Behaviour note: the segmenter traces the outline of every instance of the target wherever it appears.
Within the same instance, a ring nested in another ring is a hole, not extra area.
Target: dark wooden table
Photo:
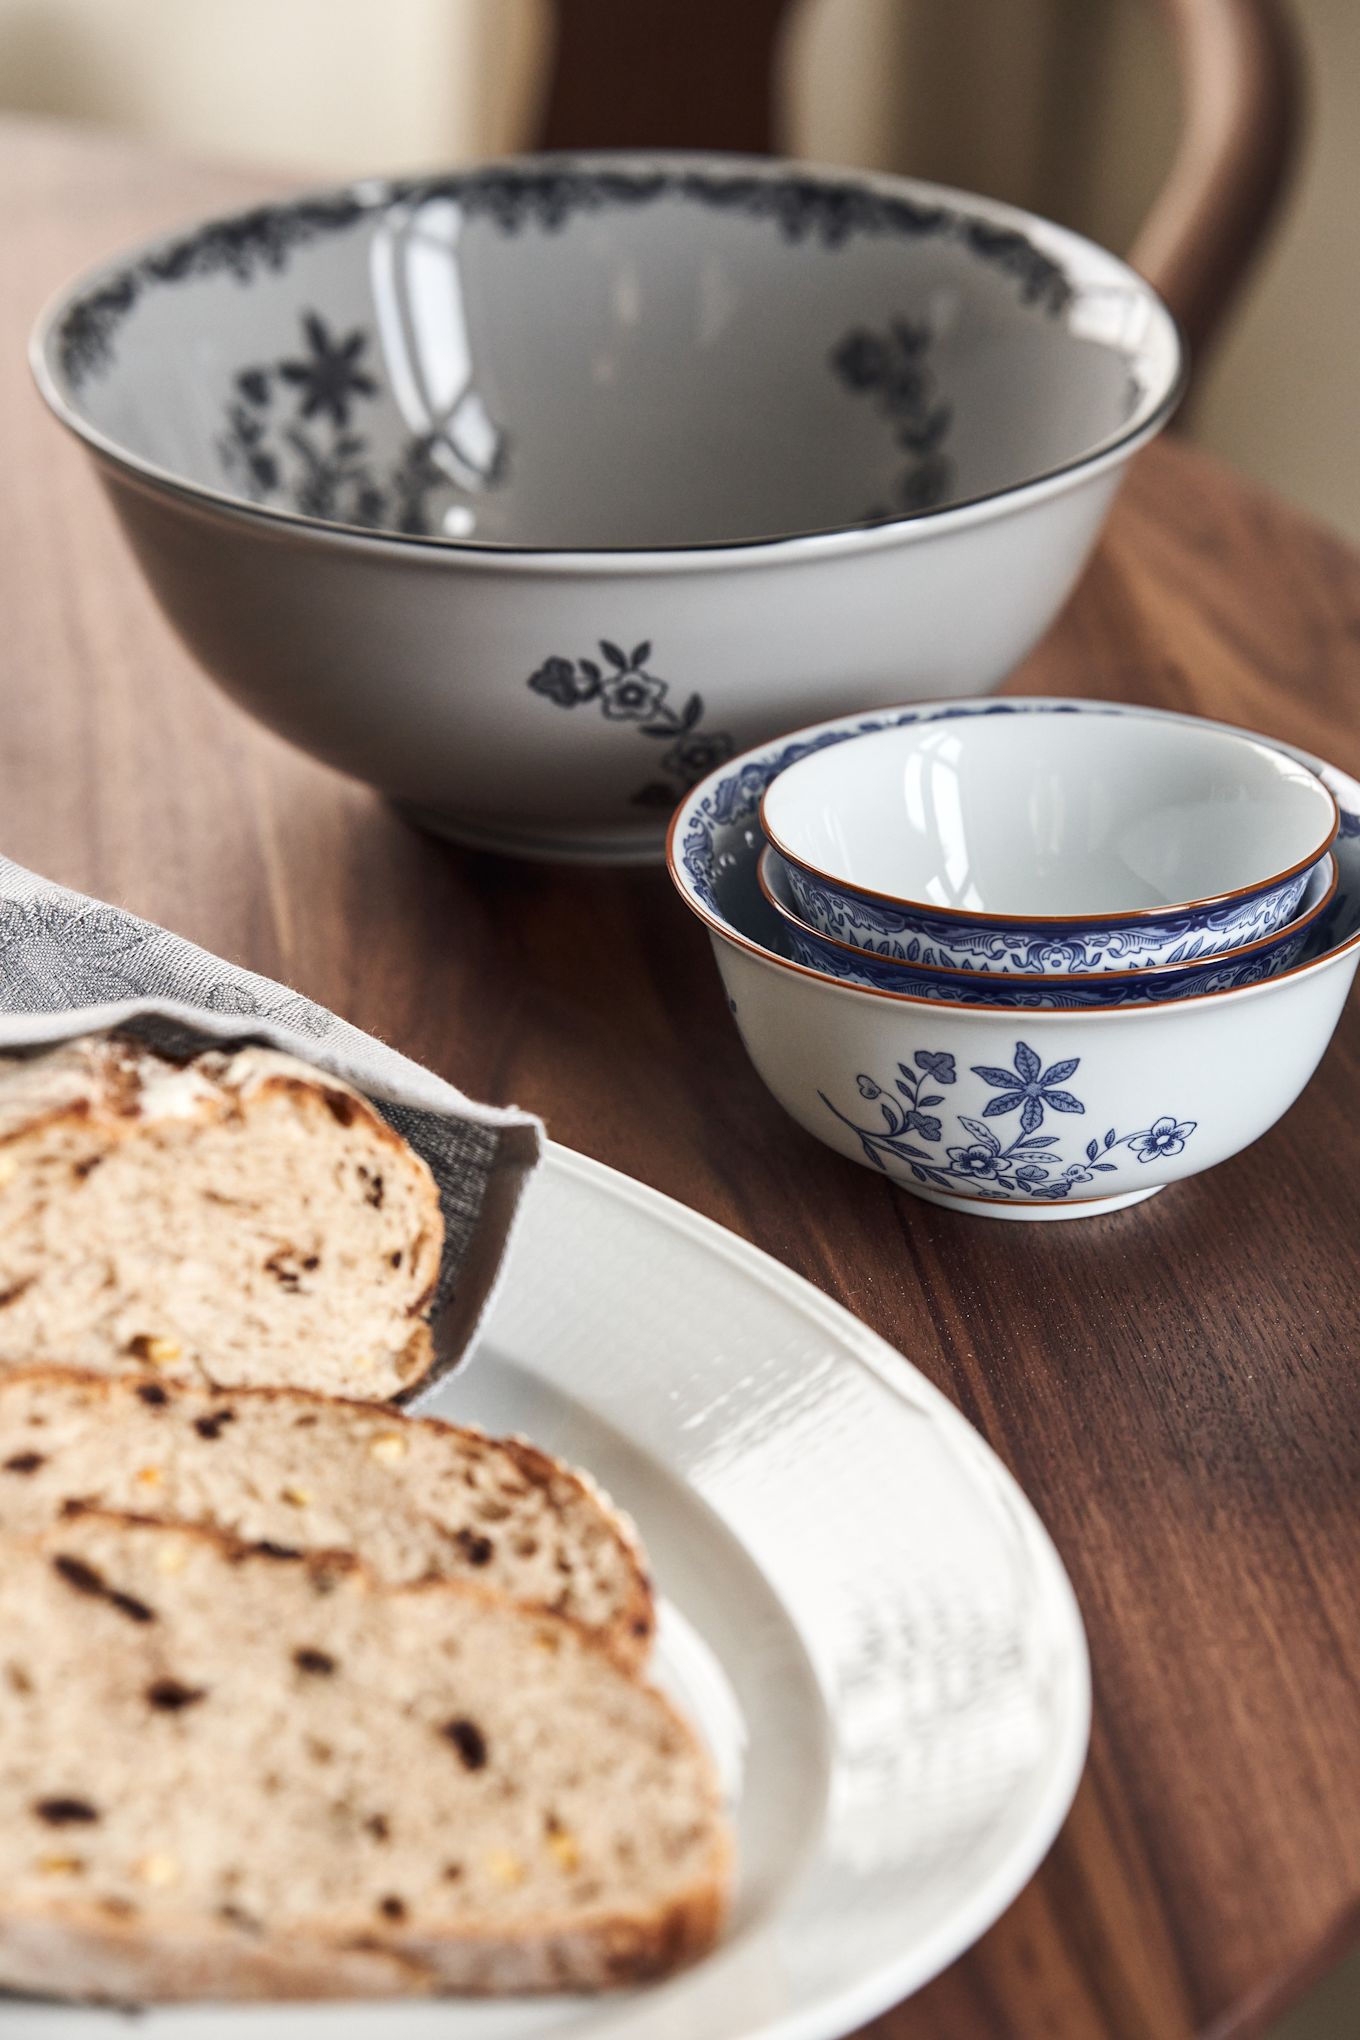
[[[877,2040],[1171,2040],[1249,2036],[1360,1935],[1360,1423],[1360,1033],[1350,1010],[1313,1086],[1285,1122],[1236,1160],[1122,1216],[1054,1228],[985,1224],[927,1207],[808,1139],[779,1111],[745,1062],[700,928],[673,899],[662,871],[594,872],[495,862],[421,838],[372,797],[258,730],[201,679],[154,609],[80,453],[44,414],[23,362],[27,331],[42,301],[71,271],[137,235],[262,192],[263,181],[56,126],[15,122],[0,129],[0,449],[0,849],[53,878],[124,904],[331,1006],[481,1096],[537,1108],[557,1137],[678,1197],[755,1242],[857,1312],[950,1394],[1014,1470],[1051,1527],[1089,1625],[1096,1690],[1091,1760],[1069,1821],[1038,1876],[1005,1917],[937,1982],[871,2029]],[[1142,456],[1078,596],[1013,688],[1137,700],[1226,717],[1307,745],[1360,772],[1360,559],[1307,522],[1185,446],[1166,442]]]

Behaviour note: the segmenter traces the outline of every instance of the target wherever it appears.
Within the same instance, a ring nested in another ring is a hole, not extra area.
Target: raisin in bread
[[[657,1975],[707,1949],[720,1926],[729,1873],[729,1840],[707,1757],[667,1702],[561,1617],[534,1614],[463,1582],[383,1587],[345,1558],[280,1559],[211,1532],[88,1513],[0,1550],[0,1985],[125,2001],[599,1988]]]
[[[280,1383],[384,1398],[412,1385],[431,1365],[431,1339],[425,1316],[437,1279],[444,1237],[437,1190],[428,1168],[365,1099],[343,1084],[271,1050],[211,1051],[180,1067],[127,1037],[93,1035],[37,1055],[0,1057],[0,1367],[46,1360],[104,1371],[134,1366],[221,1384]]]
[[[342,1401],[292,1390],[210,1390],[191,1383],[82,1374],[41,1367],[0,1374],[0,1532],[34,1533],[77,1504],[210,1525],[284,1550],[340,1548],[354,1553],[382,1580],[398,1583],[429,1577],[469,1577],[516,1600],[566,1614],[635,1668],[646,1659],[654,1624],[651,1590],[635,1535],[591,1481],[531,1446],[430,1419],[405,1418],[384,1405]]]

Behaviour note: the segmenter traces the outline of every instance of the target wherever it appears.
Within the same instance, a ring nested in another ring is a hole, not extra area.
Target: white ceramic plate
[[[736,1237],[643,1186],[558,1147],[529,1191],[503,1290],[469,1369],[440,1388],[429,1407],[499,1429],[516,1429],[590,1467],[642,1526],[664,1595],[657,1675],[702,1726],[731,1795],[742,1857],[734,1918],[719,1952],[672,1982],[621,1998],[153,2011],[137,2022],[139,2040],[407,2040],[604,2040],[833,2040],[924,1983],[985,1930],[1029,1879],[1065,1816],[1084,1761],[1090,1712],[1085,1636],[1067,1579],[1040,1523],[1010,1476],[949,1402],[904,1359],[821,1294]],[[9,2001],[0,2011],[6,2040],[115,2040],[125,2027],[118,2013]]]

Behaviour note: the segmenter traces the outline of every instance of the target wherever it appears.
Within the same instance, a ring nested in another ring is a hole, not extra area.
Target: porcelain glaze
[[[979,1215],[1034,1219],[1098,1214],[1138,1200],[1169,1182],[1210,1168],[1261,1136],[1297,1098],[1329,1042],[1360,960],[1360,783],[1288,746],[1289,754],[1320,774],[1339,802],[1338,887],[1292,966],[1257,984],[1160,1003],[1018,1012],[852,986],[797,962],[785,950],[781,923],[757,886],[760,798],[774,775],[797,758],[865,730],[975,714],[1044,714],[1057,704],[1016,702],[924,705],[819,725],[737,759],[702,782],[676,812],[668,857],[676,889],[707,926],[738,1029],[755,1067],[779,1103],[809,1131],[847,1157],[883,1171],[915,1194]],[[1121,717],[1116,705],[1070,704],[1071,713]],[[954,1084],[923,1083],[931,1067],[953,1070]]]
[[[769,846],[758,859],[757,880],[763,896],[784,924],[789,953],[799,962],[848,982],[943,1002],[982,1003],[1010,1009],[1081,1009],[1123,1004],[1157,1003],[1260,982],[1298,960],[1310,930],[1330,908],[1339,881],[1334,857],[1325,857],[1300,883],[1305,890],[1297,913],[1274,933],[1191,966],[1100,970],[1095,973],[1017,974],[985,964],[974,970],[957,970],[901,960],[889,949],[879,952],[829,938],[797,917],[794,875]]]
[[[1181,352],[1170,318],[1147,287],[1114,257],[1026,213],[923,184],[732,158],[529,158],[419,185],[376,182],[204,225],[125,258],[63,293],[34,336],[34,365],[44,396],[89,448],[153,590],[193,653],[235,699],[293,742],[381,789],[430,826],[480,846],[548,856],[625,859],[656,853],[666,811],[721,758],[836,701],[988,690],[1042,633],[1077,577],[1131,453],[1165,422],[1180,386]]]
[[[793,907],[817,933],[908,962],[1021,975],[1098,972],[1186,964],[1241,948],[1273,934],[1296,914],[1307,880],[1337,831],[1336,802],[1313,773],[1265,742],[1201,724],[1127,713],[1118,723],[1058,708],[1014,721],[974,717],[877,731],[802,758],[771,782],[762,802],[762,825],[784,861]]]

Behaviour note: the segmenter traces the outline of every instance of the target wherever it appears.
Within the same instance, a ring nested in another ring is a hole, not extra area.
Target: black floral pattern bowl
[[[1170,315],[1132,270],[1079,237],[1014,209],[919,183],[742,158],[625,156],[525,158],[420,183],[372,182],[208,223],[130,254],[70,286],[39,323],[32,354],[43,396],[89,449],[162,607],[209,672],[272,727],[466,841],[531,853],[605,858],[657,854],[665,812],[715,761],[807,714],[911,692],[977,693],[996,685],[1043,631],[1078,575],[1130,456],[1171,415],[1182,380],[1182,351]]]
[[[846,980],[797,956],[784,921],[758,887],[761,796],[779,772],[799,759],[867,732],[979,716],[1019,718],[1053,711],[1057,702],[1021,700],[932,702],[833,720],[754,748],[711,772],[676,809],[667,858],[675,888],[708,929],[732,1014],[755,1069],[778,1103],[805,1129],[849,1159],[880,1171],[917,1196],[967,1214],[1025,1220],[1097,1216],[1141,1201],[1168,1184],[1210,1168],[1262,1136],[1297,1099],[1329,1043],[1360,963],[1360,782],[1290,746],[1280,747],[1320,776],[1339,803],[1335,889],[1290,964],[1241,979],[1227,964],[1224,983],[1165,1000],[1089,1004],[1090,985],[993,980],[986,1000],[968,1001],[924,971],[912,991]],[[1120,719],[1154,712],[1072,701],[1069,713]],[[1162,715],[1182,728],[1195,719]]]

